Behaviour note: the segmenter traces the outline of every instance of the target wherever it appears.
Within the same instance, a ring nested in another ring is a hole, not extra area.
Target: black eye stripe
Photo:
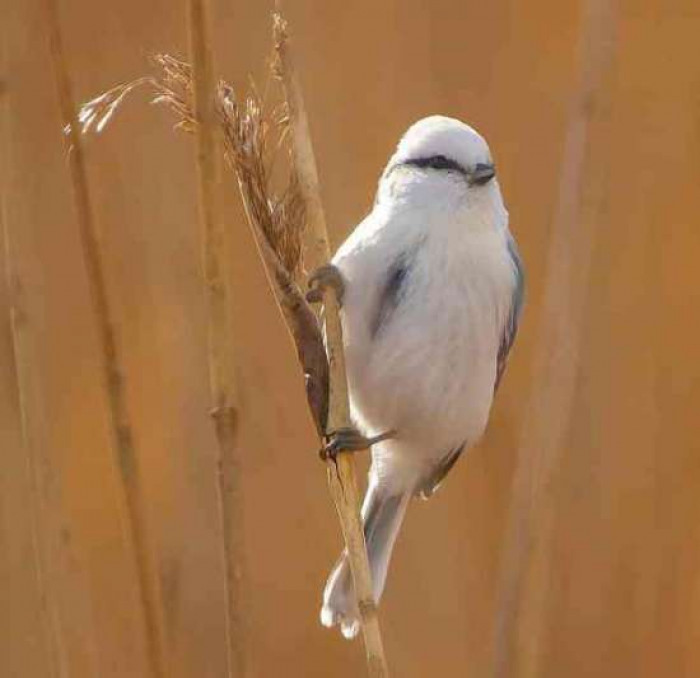
[[[467,173],[466,169],[460,164],[454,160],[443,155],[436,155],[427,157],[410,159],[404,162],[405,165],[423,168],[429,168],[439,170],[456,171],[466,175]]]

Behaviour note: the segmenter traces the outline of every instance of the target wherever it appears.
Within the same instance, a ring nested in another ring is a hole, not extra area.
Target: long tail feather
[[[383,592],[392,551],[410,499],[410,492],[393,492],[379,485],[375,478],[371,478],[362,509],[364,531],[373,583],[374,600],[378,603]],[[339,624],[344,637],[353,638],[359,632],[359,618],[354,595],[353,584],[346,555],[344,552],[328,579],[324,592],[321,619],[323,625],[329,627]]]

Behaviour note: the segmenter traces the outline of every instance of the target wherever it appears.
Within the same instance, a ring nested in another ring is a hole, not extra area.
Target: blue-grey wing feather
[[[387,324],[405,292],[412,263],[412,256],[408,253],[401,253],[388,268],[386,277],[382,288],[380,292],[374,317],[370,325],[370,333],[372,338],[376,337]]]
[[[442,482],[459,458],[466,446],[466,442],[460,446],[452,450],[442,458],[442,459],[434,468],[428,477],[423,479],[417,488],[415,494],[423,499],[429,499],[439,487]]]
[[[523,265],[516,242],[509,233],[507,243],[507,249],[514,269],[515,281],[510,310],[502,335],[497,358],[497,370],[494,391],[498,388],[507,363],[508,356],[516,337],[524,300],[525,278]]]

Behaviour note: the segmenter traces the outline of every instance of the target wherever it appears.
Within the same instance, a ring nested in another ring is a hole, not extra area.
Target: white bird
[[[417,121],[404,135],[381,176],[373,209],[338,250],[331,263],[312,277],[313,285],[337,284],[341,300],[351,411],[359,429],[376,440],[360,437],[357,447],[372,441],[372,461],[362,515],[376,603],[383,592],[391,553],[411,497],[430,497],[461,454],[480,439],[516,333],[523,296],[523,270],[516,245],[508,227],[508,217],[487,143],[473,128],[453,118],[433,116]],[[344,636],[351,638],[359,631],[359,619],[346,555],[342,555],[324,589],[321,622],[327,626],[339,625]],[[334,441],[335,447],[354,447],[346,433]],[[382,433],[392,431],[388,440]]]

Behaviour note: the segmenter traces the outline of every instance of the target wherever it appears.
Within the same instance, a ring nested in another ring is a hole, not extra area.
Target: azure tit
[[[482,434],[516,334],[523,296],[524,274],[487,142],[472,128],[453,118],[433,116],[420,120],[408,129],[382,174],[373,209],[345,241],[329,264],[312,275],[312,295],[331,283],[340,294],[351,410],[359,431],[340,431],[330,445],[337,450],[372,445],[372,461],[362,515],[376,602],[384,589],[391,553],[411,497],[429,498],[464,451],[476,443]],[[323,594],[321,621],[326,626],[339,625],[345,637],[354,637],[360,628],[347,557],[343,554],[330,575]]]

